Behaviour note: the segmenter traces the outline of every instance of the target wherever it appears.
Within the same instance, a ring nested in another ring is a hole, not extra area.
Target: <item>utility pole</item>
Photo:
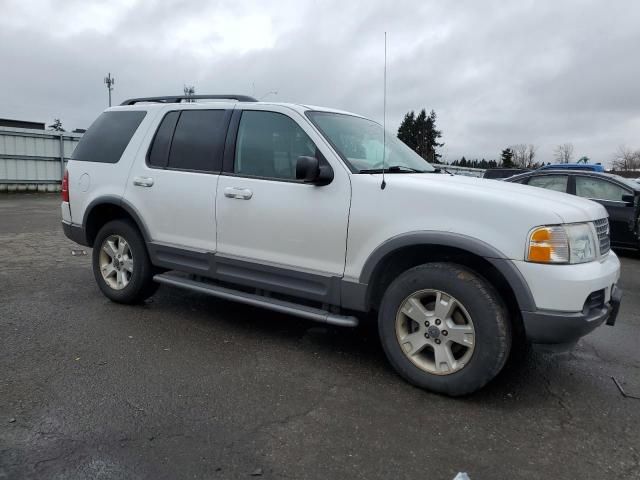
[[[111,96],[111,93],[113,89],[113,85],[115,84],[115,78],[110,75],[112,74],[108,73],[108,74],[109,75],[104,78],[104,82],[107,86],[108,92],[108,104],[110,108],[112,104]]]

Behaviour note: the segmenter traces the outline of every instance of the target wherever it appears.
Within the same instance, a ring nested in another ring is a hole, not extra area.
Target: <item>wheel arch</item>
[[[98,232],[103,225],[111,220],[125,218],[131,220],[137,227],[144,239],[145,243],[148,243],[150,239],[148,230],[134,207],[120,197],[114,196],[103,196],[95,199],[89,204],[85,211],[83,219],[83,227],[85,234],[87,245],[92,247]]]
[[[403,234],[387,240],[374,250],[365,263],[360,276],[358,284],[363,287],[359,289],[364,310],[377,309],[387,286],[402,272],[421,264],[437,261],[449,261],[467,266],[486,278],[504,298],[511,313],[520,316],[520,311],[535,311],[535,302],[526,281],[513,262],[494,247],[480,240],[464,235],[447,232],[438,232],[422,231]]]

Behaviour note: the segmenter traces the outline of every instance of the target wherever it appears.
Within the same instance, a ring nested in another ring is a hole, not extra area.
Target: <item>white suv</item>
[[[614,324],[622,293],[616,286],[620,271],[619,259],[609,248],[607,212],[601,205],[574,196],[516,184],[442,174],[389,133],[384,141],[381,125],[360,116],[330,109],[291,104],[262,103],[241,95],[195,97],[196,103],[180,97],[132,99],[103,113],[84,136],[69,162],[63,185],[62,220],[66,236],[93,249],[94,277],[103,293],[115,302],[137,303],[153,294],[159,282],[327,323],[353,327],[369,312],[376,312],[381,341],[390,362],[405,379],[418,386],[450,395],[466,394],[481,388],[501,370],[510,352],[524,337],[537,344],[570,344],[605,322]]]

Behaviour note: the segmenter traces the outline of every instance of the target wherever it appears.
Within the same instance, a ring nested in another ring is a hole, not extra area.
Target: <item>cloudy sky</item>
[[[107,104],[107,93],[103,78],[108,71],[115,76],[114,104],[133,96],[180,94],[184,85],[194,85],[197,93],[245,93],[270,100],[332,106],[382,120],[383,55],[384,30],[388,32],[388,125],[395,130],[405,112],[412,109],[435,109],[443,135],[445,159],[468,158],[497,158],[501,149],[513,143],[537,144],[539,160],[552,161],[555,145],[572,141],[577,157],[587,155],[595,161],[608,162],[619,144],[640,149],[640,3],[633,1],[471,1],[381,0],[339,1],[145,0],[75,1],[0,0],[0,117],[48,122],[59,116],[67,129],[87,127]]]

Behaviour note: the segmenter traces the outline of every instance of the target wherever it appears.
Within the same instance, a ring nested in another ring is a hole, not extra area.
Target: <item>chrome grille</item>
[[[609,223],[607,218],[599,219],[594,222],[596,229],[598,237],[600,248],[600,255],[604,255],[608,253],[610,249]]]

